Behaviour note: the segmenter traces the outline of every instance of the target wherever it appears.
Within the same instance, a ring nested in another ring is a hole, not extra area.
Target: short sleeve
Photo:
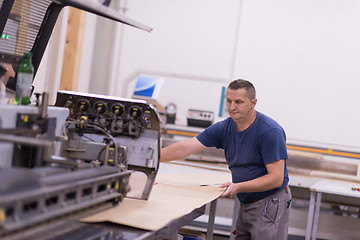
[[[286,136],[284,131],[280,128],[272,128],[264,133],[261,137],[260,140],[260,149],[264,162],[264,164],[268,164],[278,160],[284,159],[288,159],[286,144]]]
[[[221,123],[219,122],[207,128],[202,132],[195,137],[204,145],[204,146],[209,147],[223,148],[223,144],[221,130]]]

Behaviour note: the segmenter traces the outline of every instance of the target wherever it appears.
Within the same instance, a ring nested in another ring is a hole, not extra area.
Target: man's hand
[[[278,160],[266,165],[267,171],[268,173],[263,176],[247,181],[237,183],[233,183],[229,182],[225,183],[220,186],[222,188],[226,188],[224,192],[221,196],[226,197],[232,197],[239,193],[257,192],[261,192],[277,188],[281,186],[284,178],[284,168],[285,160]]]
[[[224,192],[222,193],[221,197],[226,197],[231,198],[237,194],[235,187],[235,184],[230,182],[226,182],[228,183],[225,183],[219,186],[221,188],[226,188]]]

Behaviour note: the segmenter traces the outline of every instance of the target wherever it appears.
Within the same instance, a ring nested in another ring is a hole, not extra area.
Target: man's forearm
[[[194,138],[179,142],[173,144],[162,149],[161,150],[160,157],[160,161],[162,162],[166,162],[179,159],[185,158],[185,157],[198,152],[204,149],[205,148],[194,136]]]
[[[241,192],[261,192],[270,190],[281,186],[283,181],[283,176],[279,176],[267,174],[263,176],[249,181],[238,183],[236,185],[236,190],[238,193]]]
[[[176,149],[173,145],[169,145],[171,146],[166,147],[162,149],[161,148],[160,158],[160,162],[166,162],[178,159],[182,158],[180,157],[182,156],[178,156]]]

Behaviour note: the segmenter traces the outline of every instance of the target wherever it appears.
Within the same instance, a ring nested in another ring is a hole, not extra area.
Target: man
[[[227,109],[230,117],[211,126],[194,138],[173,144],[161,150],[161,162],[179,159],[203,150],[207,147],[214,147],[224,149],[225,157],[232,174],[232,183],[224,183],[220,187],[226,188],[222,196],[227,197],[237,196],[240,201],[240,209],[236,229],[236,239],[250,239],[261,240],[266,239],[283,240],[287,239],[291,197],[290,191],[287,185],[289,180],[286,165],[287,154],[285,133],[281,126],[272,119],[261,113],[256,111],[255,107],[257,102],[255,88],[249,81],[238,79],[230,83],[227,89],[226,95]]]
[[[0,62],[0,79],[5,86],[9,77],[14,77],[15,75],[15,73],[11,64],[5,63]],[[4,79],[1,79],[2,78]]]
[[[13,98],[15,97],[14,92],[10,90],[5,87],[8,81],[9,77],[14,77],[15,75],[14,69],[13,68],[11,64],[5,63],[0,62],[0,94],[4,94],[5,91],[5,94],[6,98]],[[2,95],[1,98],[3,97]]]

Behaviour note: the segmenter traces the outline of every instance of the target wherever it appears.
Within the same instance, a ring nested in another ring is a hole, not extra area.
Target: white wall
[[[58,91],[60,86],[63,63],[63,58],[65,47],[67,24],[68,24],[69,6],[62,9],[59,15],[46,49],[35,78],[34,81],[35,92],[41,93],[44,91],[49,93],[49,104],[55,104],[57,91]],[[82,53],[82,58],[79,76],[79,84],[77,92],[89,92],[91,73],[91,64],[93,56],[94,41],[95,31],[94,27],[96,22],[97,16],[87,12],[86,21],[86,25],[84,33],[84,41]]]
[[[162,91],[159,96],[158,101],[164,106],[170,102],[174,102],[178,105],[177,123],[186,125],[186,113],[189,108],[213,111],[217,115],[219,111],[221,88],[229,83],[232,77],[238,22],[238,17],[242,1],[234,0],[224,2],[219,0],[177,1],[155,0],[150,3],[144,0],[128,1],[128,10],[127,15],[152,27],[154,30],[150,33],[131,28],[124,27],[124,34],[119,79],[123,84],[118,86],[118,93],[129,97],[132,89],[126,89],[127,80],[133,79],[135,73],[154,72],[165,79]]]
[[[49,104],[54,104],[56,99],[56,94],[59,89],[61,77],[63,61],[63,56],[65,45],[66,33],[66,29],[69,11],[69,7],[65,7],[61,12],[58,18],[43,57],[40,64],[36,75],[33,84],[34,84],[35,92],[40,93],[45,92],[49,93]]]
[[[108,56],[114,64],[108,68],[111,73],[108,79],[101,80],[107,85],[107,94],[126,97],[132,91],[130,82],[138,73],[147,72],[157,73],[168,78],[167,83],[159,97],[160,103],[164,105],[170,102],[175,102],[179,108],[178,116],[180,123],[186,123],[186,110],[193,107],[206,110],[214,110],[217,116],[220,102],[220,87],[237,78],[244,78],[253,82],[258,91],[258,110],[274,118],[283,125],[290,140],[298,140],[329,145],[333,144],[340,145],[359,151],[360,141],[360,114],[358,110],[360,103],[359,87],[360,45],[360,2],[355,0],[224,0],[171,0],[136,0],[126,1],[122,0],[119,5],[126,10],[127,16],[154,28],[151,33],[120,24],[114,25],[112,34],[115,39],[110,39],[106,42],[95,42],[94,53],[98,53],[107,43],[114,47],[114,51]],[[91,85],[89,74],[82,74],[84,89]],[[88,57],[84,66],[91,66],[91,61]],[[80,69],[88,72],[95,71],[91,69]],[[92,45],[87,43],[87,49]]]
[[[272,1],[262,0],[224,1],[158,1],[133,0],[128,2],[128,15],[153,27],[154,31],[150,34],[132,29],[126,29],[122,58],[120,82],[139,69],[148,69],[168,72],[226,79],[246,78],[254,83],[258,91],[258,104],[257,109],[271,116],[283,125],[290,140],[298,140],[329,145],[334,144],[347,146],[358,151],[360,144],[360,129],[359,125],[360,115],[356,110],[360,104],[360,96],[357,92],[360,86],[358,66],[360,66],[360,2],[352,0],[316,0],[300,1],[276,0]],[[178,94],[171,91],[166,97],[168,101],[181,95],[185,100],[177,103],[187,105],[183,108],[190,108],[191,104],[187,103],[187,94],[194,84],[186,84],[182,81],[172,83]],[[202,109],[211,109],[213,93],[209,95],[204,83],[204,90],[199,90],[196,102],[202,102]],[[118,86],[119,93],[123,86]]]
[[[360,142],[360,129],[359,125],[360,115],[357,109],[360,105],[359,83],[360,74],[359,70],[360,62],[360,2],[352,0],[338,0],[290,1],[278,0],[272,1],[260,0],[244,1],[239,38],[235,76],[242,76],[254,82],[258,89],[258,110],[263,111],[278,120],[285,128],[289,138],[325,143],[332,143],[340,145],[355,146],[359,150]]]

